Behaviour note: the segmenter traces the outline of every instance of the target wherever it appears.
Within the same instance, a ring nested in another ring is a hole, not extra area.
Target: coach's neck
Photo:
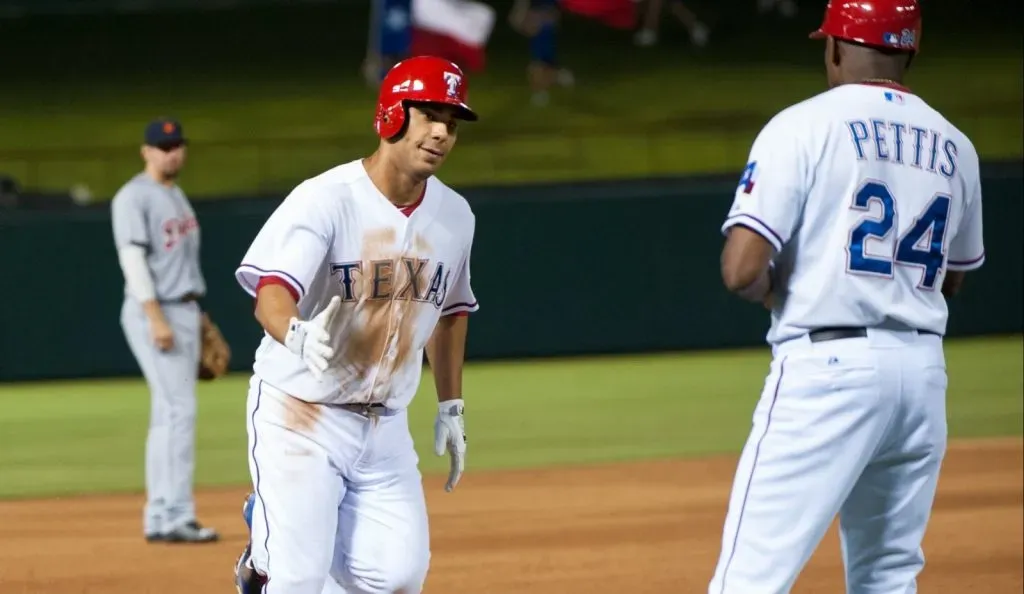
[[[843,41],[831,39],[827,52],[826,60],[830,71],[829,75],[833,85],[854,84],[866,81],[887,81],[902,85],[907,70],[913,57],[913,53],[861,45]]]

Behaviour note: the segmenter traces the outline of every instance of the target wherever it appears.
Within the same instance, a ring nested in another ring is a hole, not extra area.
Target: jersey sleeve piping
[[[257,284],[256,290],[257,294],[264,287],[272,285],[277,285],[286,289],[295,303],[299,303],[300,296],[296,290],[289,281],[280,276],[273,274],[262,276]]]
[[[470,303],[461,302],[452,304],[442,310],[442,315],[445,316],[461,313],[471,313],[479,310],[479,305],[477,301]]]
[[[730,227],[740,225],[746,227],[761,236],[772,245],[777,252],[782,250],[784,242],[781,236],[761,220],[749,214],[744,213],[740,213],[727,218],[722,228],[723,235]]]
[[[272,276],[279,277],[295,290],[300,299],[305,295],[306,291],[303,285],[293,276],[285,271],[264,269],[250,264],[243,263],[236,271],[236,278],[244,290],[252,297],[256,297],[260,279],[265,276]]]
[[[949,260],[947,263],[947,269],[955,271],[968,271],[980,268],[984,263],[986,256],[984,252],[979,256],[970,260],[960,261]]]

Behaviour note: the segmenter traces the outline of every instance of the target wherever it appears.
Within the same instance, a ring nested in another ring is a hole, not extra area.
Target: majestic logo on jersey
[[[457,97],[458,93],[458,87],[462,80],[461,76],[455,73],[446,71],[444,74],[444,79],[447,86],[447,95],[450,97]]]
[[[747,164],[743,172],[739,181],[738,188],[742,190],[745,194],[751,194],[755,185],[755,181],[757,162],[754,161]]]
[[[342,302],[355,302],[363,300],[391,300],[423,302],[433,304],[435,308],[441,308],[446,298],[451,270],[441,261],[431,267],[430,260],[406,257],[396,260],[375,260],[364,262],[348,262],[331,264],[331,271],[342,288]]]
[[[163,239],[164,241],[163,246],[165,250],[169,250],[173,248],[185,237],[199,228],[198,222],[195,217],[189,217],[182,219],[173,218],[165,220],[162,225]]]

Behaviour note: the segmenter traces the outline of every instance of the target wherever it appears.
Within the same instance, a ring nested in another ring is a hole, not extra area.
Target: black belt
[[[194,293],[188,293],[180,297],[175,298],[171,298],[160,300],[160,303],[168,304],[175,303],[184,303],[197,302],[201,300],[202,296],[198,294]]]
[[[828,327],[812,331],[808,333],[809,340],[813,343],[844,339],[853,338],[862,338],[867,336],[868,329],[864,327]],[[930,330],[915,330],[918,334],[939,336],[939,334]]]
[[[382,416],[389,416],[395,413],[396,411],[389,409],[382,403],[345,403],[347,404],[327,405],[335,408],[339,408],[370,418]]]

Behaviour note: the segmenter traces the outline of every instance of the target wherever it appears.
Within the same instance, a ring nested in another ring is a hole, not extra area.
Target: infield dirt
[[[592,594],[703,593],[714,566],[735,458],[719,457],[697,460],[665,461],[539,470],[476,472],[471,468],[454,494],[444,494],[440,477],[427,477],[427,486],[432,525],[433,559],[426,594]],[[5,594],[181,594],[230,594],[232,566],[247,537],[239,512],[246,492],[244,488],[200,492],[198,500],[202,521],[221,529],[223,540],[213,545],[147,545],[140,536],[140,496],[95,496],[42,500],[0,502],[0,590]],[[1020,592],[1024,582],[1024,441],[1015,438],[951,443],[925,545],[927,564],[920,581],[920,592],[1006,594]],[[840,593],[844,591],[837,535],[831,530],[799,581],[795,593]]]

